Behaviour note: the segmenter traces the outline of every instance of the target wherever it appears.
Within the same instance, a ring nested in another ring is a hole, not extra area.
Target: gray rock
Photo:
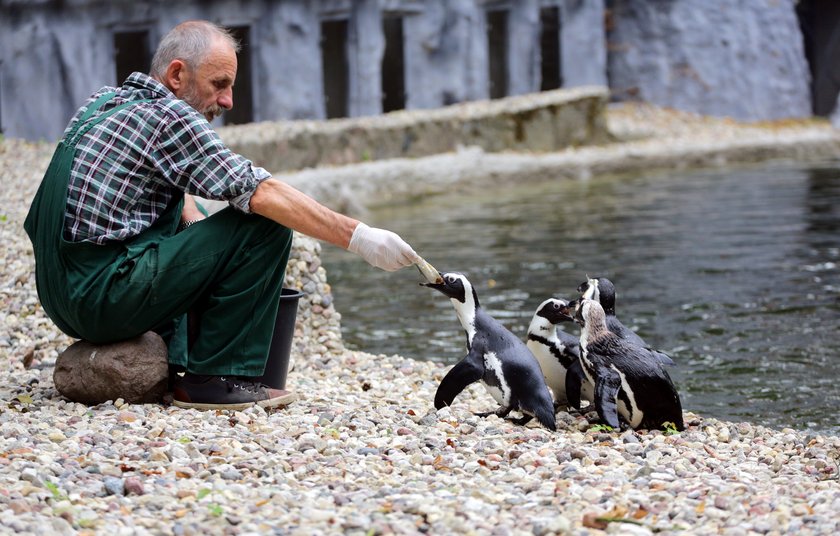
[[[43,478],[40,476],[35,468],[25,468],[20,474],[20,480],[27,481],[37,486],[43,487]]]
[[[168,374],[167,348],[162,339],[154,332],[148,332],[136,338],[107,345],[95,345],[85,341],[79,341],[73,344],[57,357],[54,374],[55,387],[65,397],[75,402],[93,404],[121,398],[130,403],[160,402],[167,388]]]
[[[125,495],[125,487],[124,482],[121,478],[113,477],[106,477],[103,481],[104,486],[107,494],[121,496]]]
[[[568,519],[559,515],[558,516],[547,519],[535,521],[533,525],[533,533],[537,535],[564,534],[570,533],[572,525]]]
[[[234,469],[229,469],[222,471],[220,475],[222,479],[227,480],[237,481],[243,479],[242,474],[238,471]]]

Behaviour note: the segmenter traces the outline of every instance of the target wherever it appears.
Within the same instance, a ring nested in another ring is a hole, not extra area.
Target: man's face
[[[187,78],[183,87],[180,91],[176,92],[176,96],[185,101],[211,121],[220,115],[224,109],[231,109],[233,105],[232,90],[237,71],[237,59],[234,50],[224,42],[217,42],[207,56],[204,62],[195,69],[186,68]]]

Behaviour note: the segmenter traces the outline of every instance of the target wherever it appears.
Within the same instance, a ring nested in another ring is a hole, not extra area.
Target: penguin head
[[[468,296],[473,296],[477,306],[478,300],[474,290],[471,284],[464,274],[456,272],[440,272],[442,283],[421,283],[421,285],[437,290],[451,299],[465,304]]]
[[[615,306],[616,292],[613,283],[608,279],[604,277],[587,278],[587,281],[580,284],[577,290],[581,293],[581,297],[595,301],[601,304],[606,313],[615,314]]]
[[[596,301],[586,298],[582,298],[575,303],[575,310],[574,319],[580,326],[593,328],[597,326],[603,326],[606,330],[606,317],[603,307]]]
[[[567,300],[551,298],[544,301],[538,308],[536,314],[546,319],[549,323],[554,324],[573,321],[573,317],[574,305],[570,304]]]

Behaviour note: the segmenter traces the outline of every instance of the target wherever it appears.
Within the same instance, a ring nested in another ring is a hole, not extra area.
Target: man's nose
[[[217,100],[217,104],[224,109],[228,110],[232,109],[233,105],[233,93],[232,88],[227,88],[222,91]]]

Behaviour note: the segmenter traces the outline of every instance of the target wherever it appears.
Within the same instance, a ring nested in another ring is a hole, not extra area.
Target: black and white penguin
[[[685,429],[679,395],[663,364],[650,349],[636,345],[620,337],[607,328],[605,311],[598,302],[590,299],[582,299],[569,305],[575,308],[574,320],[581,325],[580,348],[580,360],[583,376],[595,386],[595,408],[602,421],[613,428],[619,429],[619,416],[634,429],[661,429],[671,422],[677,430]],[[582,380],[570,372],[567,376],[567,391],[571,390],[576,381]],[[575,393],[569,393],[570,400]]]
[[[604,277],[590,278],[580,284],[577,290],[581,293],[581,297],[599,302],[605,312],[608,329],[620,337],[636,345],[650,349],[661,362],[667,365],[675,365],[673,359],[667,354],[661,351],[653,349],[637,334],[632,330],[623,325],[616,315],[615,307],[616,293],[614,284],[608,279]]]
[[[526,345],[538,361],[547,385],[553,394],[555,410],[568,405],[566,393],[566,375],[569,368],[575,366],[579,358],[579,338],[567,333],[557,326],[564,322],[575,322],[568,312],[568,300],[549,298],[539,305],[530,323],[526,338]],[[593,402],[593,385],[587,384],[581,388],[581,394],[577,397]]]
[[[446,374],[436,392],[434,403],[436,410],[451,404],[456,396],[472,383],[480,380],[500,406],[496,411],[480,414],[484,416],[494,413],[503,419],[513,410],[519,410],[525,417],[512,421],[523,425],[535,417],[546,429],[557,430],[551,396],[537,361],[522,341],[481,308],[476,291],[464,274],[452,272],[440,272],[442,283],[421,283],[438,291],[451,299],[467,338],[467,355]]]

